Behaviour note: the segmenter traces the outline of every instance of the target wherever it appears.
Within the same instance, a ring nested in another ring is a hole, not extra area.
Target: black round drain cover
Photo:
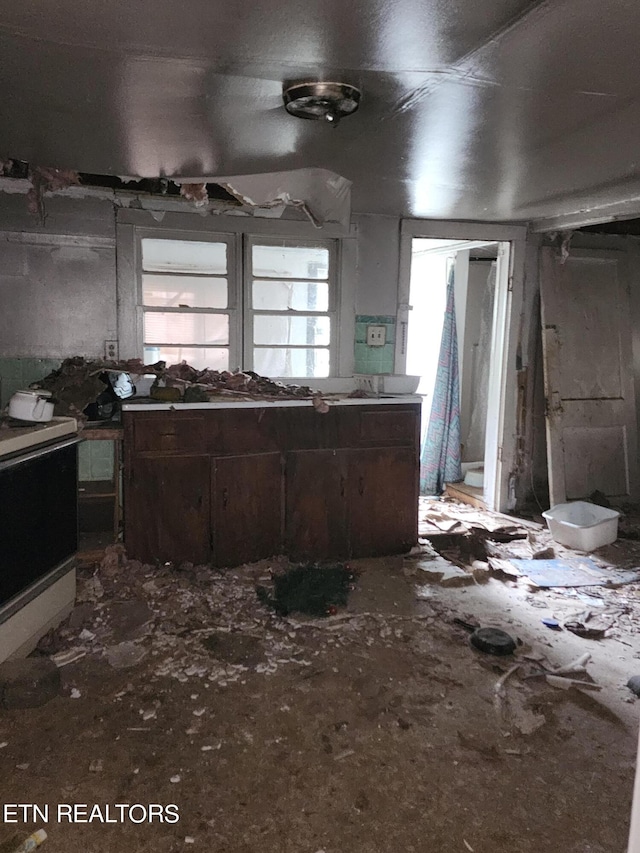
[[[516,642],[510,635],[500,629],[489,627],[476,629],[471,635],[470,641],[473,646],[483,652],[495,655],[508,655],[513,653],[516,648]]]

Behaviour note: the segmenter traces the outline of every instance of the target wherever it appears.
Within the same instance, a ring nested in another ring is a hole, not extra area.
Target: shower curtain
[[[425,440],[421,449],[420,482],[420,494],[425,495],[435,495],[443,493],[446,482],[454,482],[462,480],[460,437],[460,404],[458,362],[458,351],[454,299],[454,269],[453,264],[449,272],[447,287],[447,298],[438,365],[432,400],[430,418]]]

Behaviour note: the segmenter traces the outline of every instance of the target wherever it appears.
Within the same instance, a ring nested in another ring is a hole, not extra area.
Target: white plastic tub
[[[584,501],[575,501],[556,505],[543,513],[552,537],[557,542],[567,547],[582,551],[591,551],[613,542],[617,539],[619,512]]]

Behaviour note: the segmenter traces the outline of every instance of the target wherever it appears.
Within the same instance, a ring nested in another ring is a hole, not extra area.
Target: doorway
[[[466,477],[475,495],[487,508],[502,511],[512,508],[515,502],[511,464],[515,456],[515,436],[506,432],[515,428],[515,408],[510,380],[515,385],[515,338],[518,322],[514,319],[513,284],[517,276],[520,291],[522,281],[524,232],[519,229],[506,229],[478,226],[478,236],[467,233],[458,237],[455,232],[472,228],[458,223],[450,225],[451,233],[444,236],[445,223],[440,224],[440,234],[429,235],[426,223],[403,223],[401,270],[401,295],[398,320],[400,333],[396,356],[400,369],[421,376],[419,391],[424,397],[422,428],[423,443],[427,431],[439,357],[448,281],[453,280],[459,383],[460,457]]]

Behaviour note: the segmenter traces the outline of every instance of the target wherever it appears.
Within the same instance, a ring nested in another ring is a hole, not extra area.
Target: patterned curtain
[[[438,365],[432,400],[430,417],[426,437],[421,450],[420,483],[420,491],[422,495],[435,495],[443,493],[446,482],[454,482],[462,480],[460,437],[460,406],[458,362],[458,352],[454,300],[454,270],[453,265],[450,270],[447,285],[447,299]]]

